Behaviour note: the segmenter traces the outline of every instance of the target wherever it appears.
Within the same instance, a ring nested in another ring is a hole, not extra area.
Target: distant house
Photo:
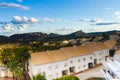
[[[104,66],[101,70],[102,73],[106,80],[120,80],[120,50],[116,51],[116,52],[113,60],[109,59],[108,60],[104,65]]]
[[[0,77],[13,77],[12,73],[2,64],[0,64]]]
[[[113,34],[115,35],[109,35],[109,38],[112,39],[119,40],[120,38],[118,34]]]
[[[79,46],[70,47],[62,48],[58,50],[48,51],[44,52],[32,53],[31,55],[31,59],[29,61],[29,73],[31,77],[36,74],[40,72],[45,73],[46,75],[47,80],[52,80],[59,77],[72,74],[83,71],[87,69],[91,68],[98,64],[105,62],[105,61],[107,57],[108,55],[109,57],[109,48],[102,43],[100,42],[90,42],[88,43],[84,43],[83,45]]]
[[[116,51],[114,57],[114,58],[120,62],[120,49]]]
[[[69,41],[65,40],[63,41],[62,41],[61,45],[65,45],[69,44]]]

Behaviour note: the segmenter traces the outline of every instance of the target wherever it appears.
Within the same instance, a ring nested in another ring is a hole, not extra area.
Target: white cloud
[[[11,20],[11,23],[14,24],[34,24],[39,23],[39,20],[37,18],[31,17],[29,18],[25,16],[23,17],[17,16],[13,16],[13,20]]]
[[[10,24],[6,24],[2,27],[6,30],[12,30],[12,25]]]
[[[115,13],[116,17],[116,19],[120,19],[120,11],[116,11]]]
[[[112,8],[106,7],[108,8],[103,8],[103,10],[110,10]]]
[[[41,20],[44,22],[54,22],[55,20],[56,19],[47,18],[49,17],[45,17]]]
[[[99,23],[103,21],[99,18],[95,18],[95,19],[89,21],[95,23]]]
[[[18,16],[13,16],[13,20],[18,23],[21,23],[22,22],[22,18]]]
[[[64,19],[63,22],[68,23],[70,23],[70,21]]]
[[[32,23],[38,23],[40,21],[36,18],[32,17],[28,20]],[[26,19],[27,19],[27,18],[26,17]]]
[[[29,7],[20,5],[21,4],[12,3],[0,2],[0,8],[17,8],[25,10],[29,10]]]
[[[35,26],[33,25],[38,26],[39,24],[39,20],[37,18],[33,17],[27,18],[29,17],[24,16],[24,17],[17,16],[13,16],[13,19],[9,21],[2,21],[1,20],[0,25],[2,25],[4,30],[14,31],[18,32],[22,32],[29,26]]]
[[[76,21],[86,22],[97,23],[99,23],[103,21],[103,20],[99,18],[94,18],[96,19],[90,19],[92,20],[86,19],[82,19]]]
[[[88,22],[90,20],[86,19],[79,19],[81,20],[76,20],[79,21],[84,22]]]
[[[120,11],[116,11],[115,14],[116,15],[120,15]]]
[[[25,15],[23,18],[23,22],[24,20],[25,22],[29,20],[28,19]]]

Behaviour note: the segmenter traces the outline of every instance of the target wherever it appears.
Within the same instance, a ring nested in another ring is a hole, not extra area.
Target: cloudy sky
[[[5,35],[9,36],[13,34],[25,33],[30,32],[38,32],[51,33],[66,34],[80,30],[82,30],[85,32],[96,32],[101,31],[116,30],[120,30],[120,0],[0,0],[0,35]]]

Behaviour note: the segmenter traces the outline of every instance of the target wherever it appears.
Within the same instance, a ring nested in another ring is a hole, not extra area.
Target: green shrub
[[[88,80],[106,80],[103,78],[98,77],[95,77],[87,79]]]
[[[79,78],[75,76],[66,76],[64,77],[63,77],[55,79],[53,80],[79,80]]]
[[[115,52],[115,50],[113,49],[109,51],[109,56],[112,57],[114,56]]]
[[[35,76],[33,76],[32,80],[46,80],[45,74],[40,73],[36,74]]]

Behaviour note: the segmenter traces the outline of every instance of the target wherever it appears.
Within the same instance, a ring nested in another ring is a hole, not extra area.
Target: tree
[[[27,68],[26,70],[27,67],[27,63],[30,57],[30,53],[29,53],[27,48],[25,47],[17,47],[13,48],[5,48],[1,51],[0,58],[1,62],[5,65],[6,65],[7,68],[10,69],[11,73],[12,71],[17,80],[18,77],[18,79],[23,76],[24,76],[24,79],[27,80],[28,80],[26,77]]]
[[[35,76],[33,76],[32,80],[46,80],[45,74],[40,73],[36,74]]]
[[[64,77],[63,77],[55,79],[53,80],[79,80],[79,78],[75,76],[66,76]]]
[[[23,75],[25,79],[26,80],[27,80],[26,73],[27,75],[27,69],[28,65],[27,64],[30,57],[30,52],[29,54],[28,48],[23,46],[24,47],[17,47],[13,49],[14,53],[16,56],[16,60],[18,60],[22,67],[23,71]]]
[[[18,60],[15,59],[15,54],[12,53],[14,53],[12,48],[6,48],[2,50],[0,55],[0,59],[3,64],[12,72],[13,72],[13,80],[15,75],[16,80],[19,76],[20,78],[22,75],[23,69],[22,71],[21,65]]]
[[[114,56],[115,52],[115,50],[113,49],[109,51],[109,56],[112,57]]]

